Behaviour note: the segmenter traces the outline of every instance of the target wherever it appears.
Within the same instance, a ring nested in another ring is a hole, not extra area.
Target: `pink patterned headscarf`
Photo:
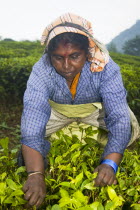
[[[81,17],[74,14],[68,13],[63,15],[62,15],[49,25],[47,26],[43,32],[41,40],[41,44],[44,45],[45,43],[46,47],[47,47],[51,39],[52,39],[56,36],[62,33],[69,32],[71,32],[81,34],[88,37],[89,43],[89,48],[88,61],[92,62],[91,63],[90,70],[93,72],[99,72],[103,70],[105,65],[108,63],[109,59],[109,54],[105,46],[94,37],[93,34],[91,23],[85,19]]]

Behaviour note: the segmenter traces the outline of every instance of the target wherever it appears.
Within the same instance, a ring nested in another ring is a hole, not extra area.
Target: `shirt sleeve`
[[[45,157],[50,148],[50,144],[48,141],[44,140],[46,124],[48,121],[50,117],[51,109],[49,103],[48,104],[49,93],[46,82],[45,81],[43,71],[41,71],[42,67],[37,64],[35,64],[32,71],[28,81],[27,84],[27,88],[24,95],[24,107],[22,115],[21,124],[21,143],[27,146],[32,148],[41,153],[41,155]]]
[[[100,93],[102,97],[103,103],[105,110],[105,120],[106,126],[109,132],[108,133],[108,141],[103,154],[102,158],[103,158],[107,155],[113,153],[118,153],[123,154],[126,147],[130,139],[131,135],[131,129],[130,116],[126,99],[126,91],[123,85],[120,69],[117,64],[115,64],[111,58],[110,60],[103,72],[102,77],[100,89]]]

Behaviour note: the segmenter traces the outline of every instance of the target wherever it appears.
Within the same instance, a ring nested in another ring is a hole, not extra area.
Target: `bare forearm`
[[[112,153],[104,157],[104,159],[110,159],[114,161],[117,165],[119,165],[122,159],[122,154],[118,153]]]
[[[43,173],[44,173],[44,161],[42,155],[37,151],[23,144],[22,147],[22,152],[24,159],[27,172],[32,171],[39,171]]]

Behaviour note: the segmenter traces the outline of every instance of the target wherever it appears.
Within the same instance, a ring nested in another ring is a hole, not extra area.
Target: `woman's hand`
[[[46,195],[46,188],[44,176],[40,174],[35,174],[31,176],[28,176],[28,178],[23,187],[23,190],[25,194],[24,198],[28,201],[27,205],[26,206],[27,208],[31,206],[34,206],[39,207],[42,203]]]
[[[33,206],[39,207],[42,203],[46,195],[46,189],[45,180],[43,174],[45,173],[44,166],[44,161],[42,155],[37,151],[25,145],[22,145],[22,151],[24,159],[27,172],[29,174],[27,180],[24,185],[23,188],[23,190],[25,194],[25,198],[28,202],[26,206],[26,208]],[[39,172],[41,173],[32,174],[31,176],[30,172]]]
[[[95,180],[94,179],[95,183],[95,186],[105,186],[115,184],[117,184],[117,181],[114,170],[111,166],[104,163],[103,163],[96,167],[97,168],[93,171],[96,172],[98,172],[98,174]],[[112,153],[110,154],[103,158],[105,159],[103,160],[108,159],[109,159],[113,161],[118,165],[120,164],[122,158],[122,154],[116,153]]]
[[[97,167],[96,168],[94,171],[94,172],[98,172],[98,174],[95,180],[94,179],[95,183],[95,186],[102,186],[100,187],[114,184],[117,184],[117,182],[114,170],[112,167],[106,164],[102,164]]]

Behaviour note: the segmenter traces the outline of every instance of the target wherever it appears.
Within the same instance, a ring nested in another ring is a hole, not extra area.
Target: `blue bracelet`
[[[101,164],[105,164],[110,165],[114,170],[116,174],[118,167],[118,166],[113,160],[107,159],[105,159],[101,161]]]

